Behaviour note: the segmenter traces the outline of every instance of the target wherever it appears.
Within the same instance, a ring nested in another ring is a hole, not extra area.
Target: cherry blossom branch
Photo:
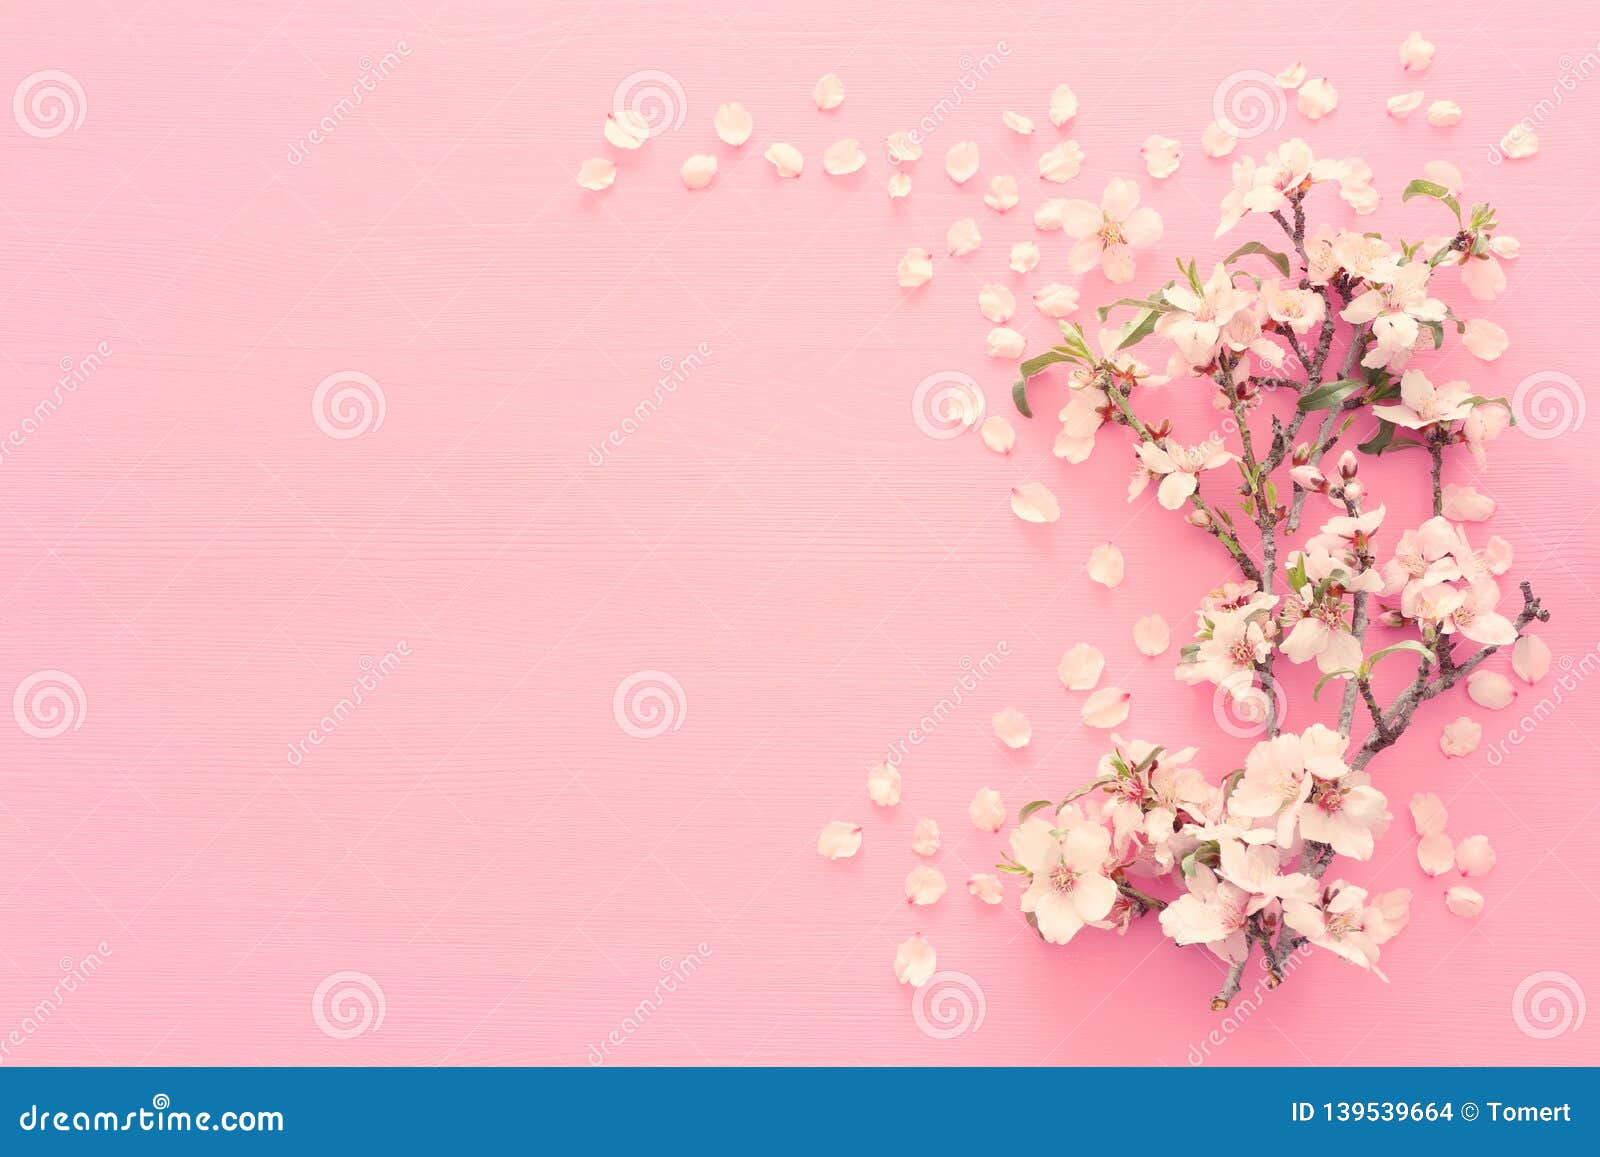
[[[1227,1009],[1232,1000],[1238,993],[1242,985],[1242,978],[1249,956],[1251,942],[1247,940],[1245,954],[1241,959],[1232,963],[1222,986],[1212,1000],[1211,1005],[1213,1011],[1223,1011]]]

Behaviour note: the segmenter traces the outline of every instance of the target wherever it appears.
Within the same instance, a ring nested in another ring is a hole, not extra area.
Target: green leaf
[[[1018,379],[1013,385],[1012,394],[1015,407],[1022,415],[1029,418],[1033,416],[1027,400],[1027,377]]]
[[[1230,264],[1244,256],[1253,254],[1262,256],[1271,262],[1285,278],[1290,274],[1290,259],[1286,254],[1272,249],[1257,241],[1252,241],[1241,246],[1223,260],[1225,264]]]
[[[1424,321],[1419,323],[1432,334],[1434,342],[1434,346],[1436,350],[1442,347],[1444,339],[1443,323],[1439,321]]]
[[[1363,666],[1365,674],[1369,672],[1385,657],[1402,652],[1416,654],[1421,658],[1424,665],[1432,664],[1435,657],[1429,649],[1416,640],[1406,640],[1380,650],[1365,659]]]
[[[1096,312],[1101,321],[1105,321],[1110,312],[1118,308],[1125,307],[1136,308],[1144,310],[1155,309],[1164,312],[1170,311],[1172,307],[1166,304],[1162,295],[1162,291],[1157,291],[1149,299],[1129,298],[1121,298],[1108,304],[1098,307]]]
[[[1306,412],[1335,408],[1343,405],[1348,398],[1359,390],[1367,386],[1367,382],[1360,379],[1344,379],[1322,385],[1301,395],[1298,402],[1299,411]]]
[[[1051,801],[1047,800],[1034,800],[1025,805],[1020,812],[1018,821],[1019,825],[1026,822],[1030,816],[1042,809],[1051,806]]]
[[[1449,207],[1459,221],[1462,215],[1460,205],[1449,193],[1447,188],[1434,182],[1419,178],[1411,181],[1402,194],[1402,200],[1407,201],[1417,196],[1426,196],[1437,200]]]
[[[1351,669],[1340,669],[1323,675],[1316,684],[1313,691],[1313,700],[1317,700],[1324,685],[1332,679],[1339,678],[1356,677],[1360,673]]]
[[[1156,310],[1146,310],[1137,319],[1117,348],[1120,351],[1135,345],[1153,332],[1155,326],[1161,315]]]

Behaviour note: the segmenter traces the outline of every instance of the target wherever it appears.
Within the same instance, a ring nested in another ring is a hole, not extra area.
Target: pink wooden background
[[[1525,977],[1550,970],[1600,998],[1593,839],[1600,679],[1582,683],[1499,768],[1486,755],[1550,682],[1498,715],[1454,699],[1376,766],[1398,819],[1360,880],[1416,889],[1412,928],[1383,952],[1392,985],[1321,957],[1215,1045],[1217,962],[1167,945],[1151,926],[1053,949],[962,887],[1002,846],[964,816],[976,787],[1000,788],[1009,807],[1083,782],[1100,747],[1053,673],[1067,645],[1091,640],[1136,701],[1124,735],[1201,744],[1207,769],[1232,768],[1247,744],[1216,732],[1209,699],[1132,649],[1133,620],[1156,611],[1180,628],[1199,593],[1228,574],[1214,549],[1146,498],[1126,506],[1123,451],[1071,468],[1048,456],[1057,379],[1009,459],[918,431],[909,400],[925,374],[974,373],[1004,414],[1012,366],[983,357],[979,280],[1015,283],[1033,349],[1051,337],[1026,295],[1066,274],[1064,242],[1032,228],[1049,90],[1065,80],[1080,94],[1084,175],[1050,195],[1096,197],[1111,174],[1134,175],[1168,226],[1135,288],[1164,282],[1177,254],[1207,254],[1228,167],[1197,148],[1216,87],[1231,73],[1304,62],[1339,88],[1340,109],[1316,125],[1295,112],[1239,155],[1302,132],[1320,153],[1366,156],[1388,198],[1377,223],[1412,237],[1443,231],[1437,208],[1397,198],[1425,160],[1451,159],[1525,246],[1504,299],[1463,310],[1504,324],[1513,346],[1496,365],[1451,359],[1487,395],[1541,372],[1594,379],[1598,76],[1559,85],[1600,51],[1600,12],[1489,2],[1331,5],[732,3],[48,3],[25,0],[0,16],[3,92],[48,69],[82,86],[81,125],[41,138],[0,117],[0,428],[16,432],[0,458],[0,692],[55,670],[82,686],[77,725],[50,739],[0,726],[0,1031],[5,1063],[586,1063],[614,1031],[607,1063],[1192,1063],[1576,1062],[1600,1060],[1600,1021],[1544,1039],[1519,1029],[1512,998]],[[1493,522],[1557,616],[1545,634],[1574,663],[1600,643],[1595,416],[1556,438],[1507,434],[1477,484],[1502,502]],[[1450,800],[1453,835],[1488,834],[1500,854],[1478,922],[1456,919],[1416,866],[1405,801],[1424,788]],[[650,69],[680,85],[683,124],[621,159],[616,187],[595,197],[573,183],[624,78]],[[983,992],[983,1024],[948,1041],[929,1038],[890,969],[895,943],[919,928]],[[981,656],[1005,645],[1000,666],[905,764],[905,804],[885,813],[866,802],[863,775]],[[316,385],[341,370],[370,375],[386,402],[381,425],[357,438],[330,438],[312,417]],[[676,728],[646,740],[622,732],[612,710],[620,681],[654,669],[682,686]],[[926,814],[943,825],[949,896],[913,916],[900,896],[913,822]],[[882,141],[959,90],[963,101],[932,133],[909,201],[887,202]],[[319,984],[345,971],[383,1007],[357,1036],[325,1032],[312,1008]],[[1453,130],[1385,118],[1383,99],[1416,86],[1465,109]],[[599,467],[589,455],[678,362],[700,364]],[[1019,524],[1005,496],[1023,478],[1046,480],[1068,509],[1052,528]],[[288,749],[391,652],[376,690],[295,764]],[[397,63],[319,145],[289,153],[388,52]],[[1541,102],[1538,157],[1492,167],[1487,148]],[[862,855],[833,865],[815,855],[817,829],[834,817],[866,825]],[[1082,574],[1089,547],[1109,538],[1128,556],[1128,582],[1108,593]],[[1460,762],[1440,757],[1438,729],[1461,712],[1484,721],[1484,748]],[[1161,185],[1144,175],[1138,146],[1152,132],[1183,141],[1183,169]],[[749,105],[757,134],[742,152],[716,142],[711,113],[729,99]],[[824,177],[820,150],[845,135],[863,139],[871,163],[850,179]],[[895,261],[913,243],[936,251],[936,280],[912,295],[894,285]],[[965,138],[983,146],[981,178],[959,189],[942,174],[943,150]],[[984,249],[959,263],[942,258],[946,225],[968,214],[985,227]],[[1030,749],[1000,749],[987,720],[1007,704],[1035,720]],[[1024,204],[1002,219],[981,206],[982,185],[1000,171],[1019,176]],[[759,152],[774,139],[795,142],[809,159],[802,180],[780,182]],[[1440,48],[1430,72],[1402,74],[1395,46],[1415,26]],[[700,964],[634,1031],[623,1022],[691,954]],[[722,159],[711,189],[687,193],[677,168],[694,151]],[[1195,438],[1212,428],[1206,401],[1177,391],[1167,404]],[[1034,236],[1046,256],[1027,279],[1005,271],[1008,244]],[[1389,488],[1393,533],[1421,518],[1420,487]],[[821,115],[810,88],[828,70],[845,79],[846,104]],[[97,366],[37,420],[66,364]],[[1001,129],[1006,107],[1043,126],[1030,141]],[[970,93],[959,80],[1004,43],[1006,52]],[[1290,683],[1299,720],[1327,709]],[[1082,279],[1087,305],[1112,296],[1099,274]],[[92,952],[99,970],[59,992]],[[1375,488],[1415,466],[1372,469]]]

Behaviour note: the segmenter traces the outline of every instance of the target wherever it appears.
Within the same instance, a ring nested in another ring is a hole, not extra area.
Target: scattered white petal
[[[860,825],[838,820],[829,823],[822,830],[819,836],[817,848],[819,854],[831,860],[853,857],[860,848],[862,841],[862,829]]]
[[[1535,131],[1526,124],[1517,124],[1501,140],[1501,150],[1508,159],[1524,159],[1537,153],[1539,149],[1539,139]]]
[[[1001,175],[992,178],[984,198],[986,205],[998,212],[1004,213],[1015,207],[1019,201],[1017,180],[1011,175]]]
[[[1310,120],[1319,120],[1334,110],[1338,102],[1338,94],[1333,85],[1325,78],[1318,78],[1305,83],[1299,90],[1296,101],[1299,112]]]
[[[894,963],[895,976],[900,983],[919,987],[927,983],[936,970],[936,952],[921,934],[917,934],[898,945]]]
[[[919,160],[923,154],[922,146],[910,132],[900,131],[891,134],[886,140],[891,160],[898,164]]]
[[[1002,121],[1006,128],[1020,135],[1031,135],[1035,128],[1034,123],[1030,118],[1010,110],[1002,112]]]
[[[1061,231],[1064,227],[1064,215],[1069,201],[1065,198],[1049,199],[1035,209],[1033,216],[1035,227],[1042,231]]]
[[[1422,871],[1432,877],[1439,877],[1454,868],[1454,851],[1450,838],[1442,832],[1433,832],[1423,837],[1418,845],[1417,858]]]
[[[774,143],[765,151],[764,156],[776,169],[781,178],[797,178],[803,170],[804,164],[803,156],[797,148],[787,143]]]
[[[913,833],[912,850],[919,855],[930,856],[936,853],[941,845],[941,835],[937,822],[930,818],[923,818],[917,822]]]
[[[1004,324],[1014,315],[1016,304],[1014,295],[1008,287],[991,282],[980,287],[978,297],[980,313],[987,319],[996,324]]]
[[[1409,805],[1417,833],[1423,836],[1443,832],[1448,822],[1448,812],[1441,798],[1436,793],[1419,793],[1414,795]]]
[[[900,801],[902,780],[898,770],[887,764],[880,763],[871,769],[868,776],[868,794],[873,803],[885,807],[897,806]]]
[[[1201,140],[1203,150],[1209,157],[1218,158],[1231,154],[1238,143],[1237,128],[1229,121],[1223,119],[1212,122],[1202,133]]]
[[[1111,543],[1105,543],[1095,547],[1091,552],[1087,568],[1089,576],[1092,580],[1109,588],[1114,588],[1122,583],[1125,572],[1125,565],[1122,553],[1116,545]]]
[[[837,75],[830,73],[820,78],[814,87],[813,98],[818,110],[830,110],[836,108],[843,103],[845,95],[843,83]]]
[[[1443,489],[1443,516],[1454,521],[1485,521],[1493,515],[1496,505],[1495,500],[1479,492],[1475,487],[1452,484],[1446,484]]]
[[[1025,336],[1017,331],[1007,327],[992,328],[986,338],[986,351],[989,357],[1008,359],[1019,359],[1024,351],[1026,342]]]
[[[1308,74],[1306,66],[1298,61],[1276,75],[1275,81],[1282,89],[1291,90],[1299,88],[1306,80]]]
[[[642,114],[630,109],[625,109],[619,114],[608,114],[604,127],[604,136],[609,143],[616,147],[628,150],[638,149],[648,137],[650,133],[648,122]]]
[[[1058,667],[1058,674],[1064,686],[1069,690],[1092,690],[1102,674],[1105,663],[1104,655],[1097,648],[1085,643],[1078,643],[1066,652]]]
[[[1151,135],[1144,143],[1141,150],[1148,173],[1154,178],[1163,179],[1172,175],[1179,167],[1181,159],[1181,147],[1179,142],[1169,137],[1158,135]]]
[[[719,106],[714,118],[714,127],[717,135],[724,143],[736,147],[741,146],[747,142],[753,131],[753,117],[741,102],[732,102]]]
[[[616,165],[607,158],[590,158],[583,162],[578,173],[577,182],[582,188],[593,191],[599,191],[609,188],[615,180]]]
[[[1492,710],[1502,709],[1511,704],[1517,696],[1515,688],[1505,676],[1496,672],[1480,670],[1474,672],[1468,677],[1467,686],[1468,695],[1475,703]]]
[[[905,893],[909,902],[915,905],[922,906],[932,905],[942,897],[947,888],[946,879],[938,869],[927,865],[918,865],[911,870],[905,881]]]
[[[841,176],[853,173],[861,169],[866,163],[866,156],[860,145],[859,141],[853,138],[846,138],[828,147],[823,154],[823,170],[830,175]]]
[[[888,194],[891,200],[906,197],[910,193],[912,185],[911,176],[903,172],[896,172],[888,179],[887,186]]]
[[[990,788],[984,788],[976,792],[969,806],[969,816],[975,826],[981,830],[992,832],[998,832],[1005,822],[1006,814],[1002,799],[999,792]]]
[[[986,904],[995,905],[1002,903],[1004,898],[1003,884],[999,878],[991,874],[977,874],[968,880],[968,892]]]
[[[1081,710],[1082,718],[1087,725],[1099,729],[1109,729],[1121,725],[1129,715],[1130,694],[1114,686],[1108,686],[1093,692],[1086,700]]]
[[[1004,416],[994,415],[986,419],[980,427],[980,436],[986,447],[992,451],[1001,454],[1008,454],[1015,444],[1015,429]]]
[[[1012,707],[1008,707],[993,715],[992,724],[996,737],[1008,747],[1015,749],[1027,746],[1031,740],[1032,735],[1031,724],[1022,712]]]
[[[976,142],[967,141],[957,143],[948,150],[946,157],[946,172],[958,184],[964,183],[977,173],[979,166],[979,149]]]
[[[1450,912],[1463,918],[1473,918],[1480,914],[1485,903],[1482,895],[1473,889],[1461,885],[1449,889],[1445,895],[1445,903]]]
[[[976,221],[972,218],[963,218],[952,224],[947,232],[947,248],[951,256],[959,257],[975,251],[980,247],[982,240]]]
[[[1038,163],[1039,174],[1044,180],[1054,183],[1063,183],[1077,176],[1081,170],[1086,157],[1076,141],[1063,141],[1042,155]]]
[[[1403,120],[1420,105],[1424,97],[1424,93],[1421,89],[1389,97],[1386,103],[1388,112],[1391,117]]]
[[[1463,336],[1463,344],[1472,355],[1485,362],[1491,362],[1499,358],[1508,346],[1508,337],[1503,328],[1496,324],[1483,319],[1474,319],[1466,322],[1466,327]]]
[[[1034,293],[1034,302],[1039,311],[1052,318],[1063,318],[1075,312],[1079,303],[1079,290],[1059,283],[1049,283]]]
[[[1070,87],[1062,83],[1053,91],[1049,105],[1049,117],[1053,125],[1060,127],[1077,115],[1079,102]]]
[[[1060,506],[1055,496],[1042,483],[1028,482],[1011,490],[1011,507],[1015,515],[1026,522],[1049,523],[1057,521],[1060,516]]]
[[[898,285],[905,288],[915,288],[924,284],[933,277],[933,268],[931,255],[927,250],[913,247],[902,257],[897,270]]]
[[[1461,716],[1445,726],[1441,734],[1440,747],[1444,754],[1451,757],[1462,757],[1470,754],[1478,748],[1482,737],[1482,725],[1468,716]]]
[[[1551,652],[1547,643],[1539,635],[1522,635],[1515,644],[1512,653],[1512,666],[1516,674],[1527,683],[1533,684],[1541,680],[1547,674],[1551,661]]]
[[[1435,45],[1423,38],[1419,31],[1411,31],[1399,48],[1399,60],[1407,71],[1425,71],[1431,63],[1435,52]]]
[[[1023,241],[1015,244],[1011,247],[1009,264],[1011,269],[1018,273],[1027,273],[1036,268],[1040,260],[1040,251],[1038,245],[1031,241]]]
[[[716,175],[718,167],[717,157],[710,155],[699,154],[689,157],[684,163],[680,172],[681,178],[686,188],[693,190],[703,188],[710,184]]]
[[[1465,877],[1479,877],[1487,874],[1496,864],[1496,856],[1486,836],[1474,835],[1462,841],[1455,850],[1455,859],[1456,865]]]
[[[1454,102],[1446,100],[1436,100],[1430,104],[1426,115],[1428,123],[1435,127],[1446,127],[1454,125],[1460,121],[1462,114],[1460,106]]]
[[[1170,645],[1170,629],[1164,619],[1158,615],[1150,615],[1138,619],[1133,630],[1133,636],[1136,647],[1142,654],[1151,657],[1157,656],[1167,651]]]

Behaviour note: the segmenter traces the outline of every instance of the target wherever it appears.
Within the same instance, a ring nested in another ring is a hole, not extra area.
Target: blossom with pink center
[[[1237,700],[1251,697],[1256,666],[1267,658],[1273,644],[1265,632],[1266,612],[1277,603],[1277,598],[1257,593],[1235,610],[1202,610],[1199,614],[1201,628],[1192,651],[1185,649],[1190,658],[1176,667],[1174,673],[1177,679],[1190,685],[1206,682],[1217,684]]]
[[[1423,323],[1442,323],[1448,312],[1445,303],[1427,293],[1432,269],[1426,262],[1414,261],[1399,268],[1389,279],[1378,283],[1356,297],[1340,314],[1341,318],[1356,325],[1371,323],[1374,343],[1361,360],[1367,368],[1402,366],[1416,345]]]
[[[1163,932],[1179,945],[1204,944],[1222,959],[1233,961],[1244,960],[1248,950],[1247,921],[1252,912],[1252,896],[1246,890],[1218,877],[1207,865],[1198,862],[1185,881],[1188,891],[1162,910],[1159,918]]]
[[[1246,819],[1276,819],[1278,845],[1287,847],[1292,844],[1298,819],[1315,786],[1330,784],[1349,775],[1343,756],[1350,739],[1321,724],[1313,724],[1300,735],[1289,733],[1259,742],[1247,753],[1244,774],[1227,800],[1230,814]]]
[[[1399,404],[1385,404],[1372,407],[1374,415],[1409,429],[1423,429],[1436,424],[1459,421],[1467,418],[1473,411],[1471,387],[1464,381],[1451,381],[1436,386],[1421,370],[1411,369],[1404,372],[1401,379],[1401,396]]]
[[[1483,579],[1471,583],[1443,622],[1442,629],[1447,634],[1459,633],[1464,637],[1480,644],[1503,646],[1516,642],[1516,630],[1512,622],[1494,610],[1500,598],[1498,586],[1491,580]]]
[[[1099,206],[1084,200],[1070,200],[1063,208],[1063,229],[1076,242],[1069,254],[1068,265],[1074,273],[1084,273],[1099,265],[1109,280],[1116,284],[1131,281],[1135,272],[1134,249],[1149,247],[1159,241],[1163,231],[1161,218],[1152,208],[1140,207],[1138,185],[1125,178],[1114,178],[1108,183]]]
[[[1067,944],[1085,924],[1106,919],[1118,897],[1117,885],[1104,873],[1112,836],[1104,826],[1066,813],[1058,816],[1059,829],[1035,815],[1011,834],[1014,859],[1031,873],[1031,883],[1021,899],[1022,910],[1035,916],[1040,935],[1050,943]]]
[[[1205,284],[1196,286],[1182,280],[1163,290],[1163,298],[1175,309],[1162,315],[1155,326],[1158,335],[1173,342],[1191,366],[1202,367],[1214,361],[1222,343],[1223,330],[1236,314],[1251,305],[1252,295],[1234,286],[1231,272],[1219,262]]]
[[[1304,335],[1321,325],[1325,318],[1326,306],[1323,296],[1313,291],[1282,283],[1276,279],[1269,279],[1262,283],[1260,292],[1271,320],[1298,335]]]
[[[1199,474],[1203,471],[1220,467],[1236,460],[1236,456],[1226,451],[1220,439],[1195,446],[1184,447],[1168,437],[1159,443],[1141,442],[1137,451],[1143,466],[1143,482],[1130,486],[1129,499],[1135,498],[1153,476],[1160,478],[1157,496],[1159,503],[1167,510],[1177,510],[1197,491]]]
[[[1328,886],[1317,901],[1288,900],[1283,904],[1286,924],[1314,944],[1372,972],[1387,982],[1387,978],[1377,967],[1381,945],[1400,931],[1408,920],[1410,893],[1403,889],[1370,898],[1366,890],[1340,880]]]

